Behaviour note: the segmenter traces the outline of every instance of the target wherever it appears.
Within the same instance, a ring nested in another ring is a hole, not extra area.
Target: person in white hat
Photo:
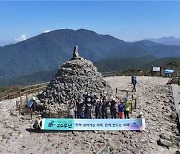
[[[34,97],[32,99],[34,102],[36,98]]]
[[[110,102],[111,105],[110,106],[111,118],[114,119],[112,118],[116,119],[116,112],[117,114],[116,105],[116,100],[112,95],[112,100]]]
[[[33,128],[36,130],[40,130],[41,128],[42,123],[42,119],[41,115],[38,115],[36,118],[35,123],[34,121]]]

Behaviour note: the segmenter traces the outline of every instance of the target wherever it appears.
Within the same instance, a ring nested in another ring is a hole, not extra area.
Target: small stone
[[[159,139],[157,142],[158,145],[163,146],[164,146],[169,149],[169,147],[172,147],[172,142],[165,139]]]
[[[175,136],[174,138],[178,141],[180,141],[180,136]]]
[[[164,135],[166,134],[163,133],[158,136],[162,139],[168,139],[170,138]]]
[[[174,153],[176,154],[180,154],[180,151],[178,150]]]

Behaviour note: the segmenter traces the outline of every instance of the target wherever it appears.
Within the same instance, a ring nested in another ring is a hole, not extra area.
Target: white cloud
[[[46,33],[50,32],[50,30],[46,30],[42,33]]]
[[[15,37],[15,41],[19,42],[23,41],[27,39],[27,36],[24,34],[23,33],[20,37],[16,38]]]

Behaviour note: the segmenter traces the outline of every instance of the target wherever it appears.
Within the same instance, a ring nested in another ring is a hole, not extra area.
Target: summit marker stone
[[[91,61],[85,59],[79,56],[78,51],[78,46],[75,46],[74,49],[73,54],[73,58],[70,60],[66,62],[59,68],[57,73],[47,87],[42,93],[40,97],[41,102],[45,108],[45,110],[49,110],[49,112],[53,112],[57,113],[60,110],[65,110],[66,107],[67,109],[67,104],[70,100],[74,99],[75,100],[79,98],[83,98],[83,95],[90,93],[97,96],[101,94],[107,95],[107,96],[112,94],[112,89],[106,82]]]

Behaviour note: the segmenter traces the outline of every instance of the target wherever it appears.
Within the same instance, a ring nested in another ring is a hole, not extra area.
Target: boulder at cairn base
[[[70,60],[66,62],[58,69],[58,73],[56,74],[54,78],[49,84],[46,89],[42,92],[40,99],[40,100],[44,105],[46,110],[50,111],[48,112],[56,113],[61,110],[61,111],[67,109],[67,101],[70,101],[73,97],[75,100],[81,97],[82,99],[84,94],[91,93],[98,96],[101,94],[111,95],[112,93],[112,89],[106,82],[91,61],[85,59],[79,56],[78,52],[78,48],[76,45],[74,48],[73,54],[73,58]]]

